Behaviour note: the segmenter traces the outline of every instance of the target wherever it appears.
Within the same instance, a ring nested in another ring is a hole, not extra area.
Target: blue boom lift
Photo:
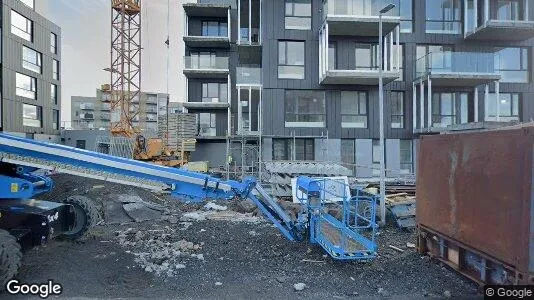
[[[92,226],[97,218],[97,211],[91,200],[81,196],[75,196],[55,202],[43,201],[32,199],[37,195],[51,191],[54,181],[36,170],[53,171],[155,190],[165,190],[180,200],[199,201],[206,199],[228,199],[239,198],[252,200],[263,214],[291,241],[302,240],[307,233],[311,242],[319,244],[332,258],[346,260],[370,260],[376,256],[377,246],[375,242],[375,213],[376,198],[360,191],[354,196],[347,195],[347,186],[342,182],[300,177],[296,181],[300,193],[301,209],[297,217],[292,218],[252,177],[241,182],[230,180],[225,181],[203,174],[136,161],[56,144],[52,144],[0,133],[0,291],[17,272],[21,264],[22,251],[45,243],[58,236],[70,239],[78,239]],[[341,199],[341,216],[329,214],[330,205],[326,202],[332,197]],[[362,212],[361,207],[365,207],[367,214]]]

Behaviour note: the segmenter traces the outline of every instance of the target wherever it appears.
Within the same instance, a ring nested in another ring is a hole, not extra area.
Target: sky
[[[109,73],[102,69],[110,67],[111,31],[111,0],[37,0],[35,10],[62,28],[61,45],[62,102],[61,117],[62,121],[71,121],[70,106],[71,96],[96,96],[96,89],[110,81]],[[142,4],[142,76],[141,89],[146,92],[167,93],[167,51],[169,55],[169,90],[171,102],[184,102],[184,80],[181,72],[183,63],[184,47],[182,39],[184,25],[182,3],[192,2],[188,0],[144,0]],[[164,43],[169,35],[170,46],[168,51]],[[167,20],[168,10],[170,13],[169,32],[167,28]]]

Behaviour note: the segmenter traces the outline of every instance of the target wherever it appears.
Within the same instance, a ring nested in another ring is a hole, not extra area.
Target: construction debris
[[[397,251],[402,253],[403,251],[404,253],[404,250],[395,246],[391,245],[389,245],[389,249],[390,248]]]

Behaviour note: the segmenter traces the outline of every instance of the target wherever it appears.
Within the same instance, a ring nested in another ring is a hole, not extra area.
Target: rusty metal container
[[[422,137],[419,144],[417,172],[417,202],[416,215],[418,226],[418,247],[420,252],[430,254],[472,279],[480,283],[509,284],[534,284],[534,206],[533,161],[534,127],[521,128],[471,133],[447,134]]]

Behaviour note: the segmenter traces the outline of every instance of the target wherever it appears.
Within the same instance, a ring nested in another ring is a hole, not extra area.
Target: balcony
[[[85,120],[94,120],[94,114],[92,113],[83,113],[79,115],[80,119]]]
[[[231,26],[230,7],[226,5],[191,3],[187,3],[183,5],[185,13],[185,29],[186,35],[183,37],[186,47],[199,48],[229,48],[231,37]],[[203,21],[202,18],[209,18],[211,21]]]
[[[92,103],[81,103],[80,105],[80,109],[83,110],[93,110],[95,109],[95,105]]]
[[[236,84],[242,86],[261,86],[262,84],[262,68],[260,67],[237,67],[236,70]]]
[[[384,7],[391,3],[396,4],[396,8],[382,16],[383,26],[382,34],[386,35],[395,29],[400,23],[400,13],[399,15],[400,0],[323,0],[323,19],[328,29],[329,35],[360,36],[379,36],[379,11]]]
[[[228,57],[218,57],[210,56],[212,57],[185,56],[184,59],[184,67],[183,74],[188,78],[227,78],[229,74],[229,62]]]
[[[498,2],[495,0],[465,0],[465,5],[468,9],[464,10],[464,19],[468,20],[464,25],[465,39],[474,40],[521,41],[534,37],[534,0],[522,0],[518,1],[512,0],[505,1],[501,0]]]
[[[457,86],[472,87],[492,82],[499,81],[501,77],[495,69],[494,58],[494,53],[462,52],[434,52],[426,55],[416,60],[415,81],[430,81],[433,86],[445,86],[452,87]]]
[[[207,109],[211,110],[216,109],[226,109],[230,106],[228,102],[187,102],[183,103],[183,106],[188,109]]]

